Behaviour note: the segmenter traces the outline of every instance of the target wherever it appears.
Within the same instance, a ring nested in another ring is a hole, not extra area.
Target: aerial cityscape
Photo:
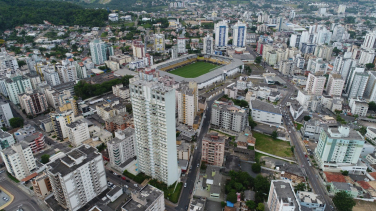
[[[376,0],[218,0],[0,0],[0,211],[353,211],[376,211]]]

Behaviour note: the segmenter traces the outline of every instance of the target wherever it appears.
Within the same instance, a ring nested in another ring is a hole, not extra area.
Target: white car
[[[113,173],[115,176],[118,175],[116,172]]]
[[[138,185],[136,184],[134,184],[134,187],[138,187]]]
[[[187,183],[185,183],[184,186],[185,189],[187,187]]]

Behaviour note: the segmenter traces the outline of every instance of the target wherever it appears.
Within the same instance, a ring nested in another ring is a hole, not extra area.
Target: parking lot
[[[6,192],[1,191],[0,196],[0,207],[7,203],[8,201],[9,203],[10,197],[10,196],[5,193]],[[6,201],[2,198],[6,197],[8,200]]]

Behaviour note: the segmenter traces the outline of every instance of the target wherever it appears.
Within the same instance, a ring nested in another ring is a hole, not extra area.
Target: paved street
[[[203,137],[208,131],[210,125],[211,113],[211,107],[214,101],[220,98],[224,94],[220,94],[211,100],[207,102],[207,109],[205,113],[206,118],[204,119],[202,127],[198,138],[197,139],[197,150],[195,150],[191,164],[192,168],[189,172],[186,181],[182,181],[187,183],[187,187],[183,189],[178,206],[175,209],[178,211],[183,211],[187,210],[185,206],[189,206],[189,204],[191,196],[190,191],[193,190],[194,186],[194,182],[196,181],[196,177],[200,167],[197,167],[197,164],[200,164],[201,158],[201,142]]]
[[[304,153],[303,145],[302,145],[297,133],[294,129],[294,124],[288,125],[285,123],[291,122],[288,118],[289,113],[289,109],[285,106],[287,101],[291,96],[295,94],[296,87],[290,83],[289,79],[283,78],[287,83],[287,87],[288,91],[287,95],[281,101],[280,105],[282,105],[283,111],[287,112],[288,115],[283,115],[283,120],[286,125],[288,131],[291,131],[290,136],[292,143],[295,147],[295,153],[297,157],[299,165],[304,166],[305,171],[307,174],[308,179],[314,192],[323,196],[327,205],[325,210],[327,211],[332,210],[331,206],[334,206],[330,198],[326,193],[324,189],[325,187],[320,183],[314,170],[313,166],[310,167]],[[267,65],[264,67],[271,72],[277,73],[279,72]]]

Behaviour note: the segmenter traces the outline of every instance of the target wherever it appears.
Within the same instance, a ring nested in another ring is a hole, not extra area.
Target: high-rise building
[[[89,47],[90,45],[90,50],[93,63],[97,65],[103,64],[107,59],[107,44],[102,41],[98,39],[94,39],[94,40],[90,42]]]
[[[332,36],[332,32],[331,32],[325,27],[321,27],[317,34],[317,44],[330,44],[331,36]]]
[[[13,118],[13,114],[11,109],[9,103],[8,103],[4,101],[0,101],[0,116],[1,126],[4,127],[10,127],[9,119]]]
[[[141,40],[134,40],[132,43],[133,57],[140,59],[144,57],[145,57],[146,52],[145,45]]]
[[[10,101],[15,104],[19,104],[19,100],[18,95],[19,94],[25,93],[27,89],[32,89],[32,86],[29,78],[27,78],[24,76],[17,76],[10,79],[7,79],[5,83],[7,92],[9,96]]]
[[[362,45],[361,44],[361,48],[368,49],[366,50],[375,49],[376,47],[376,31],[374,31],[369,33],[368,33],[365,38]]]
[[[371,49],[367,50],[362,49],[361,52],[361,54],[359,60],[359,64],[364,65],[369,63],[373,63],[375,58],[375,51]]]
[[[135,79],[130,85],[130,92],[132,104],[136,139],[136,150],[139,170],[149,176],[165,183],[169,186],[179,179],[178,172],[176,148],[175,110],[176,106],[175,91],[173,88],[167,87],[158,82]]]
[[[339,5],[337,12],[338,13],[340,14],[343,13],[341,14],[345,13],[346,9],[346,5]]]
[[[279,72],[280,72],[284,75],[293,75],[294,73],[294,68],[295,64],[293,60],[291,59],[287,60],[284,60],[279,63]]]
[[[27,93],[19,94],[19,101],[22,109],[24,109],[26,114],[29,115],[35,116],[44,112],[48,109],[47,100],[45,94],[42,93],[35,90],[28,89],[26,92]]]
[[[341,75],[337,73],[330,73],[329,76],[327,85],[326,90],[327,94],[331,96],[341,96],[344,87],[345,81],[343,80]]]
[[[211,124],[212,124],[221,128],[234,131],[239,132],[243,131],[247,125],[248,116],[248,112],[247,109],[239,108],[241,107],[237,106],[230,102],[215,101],[212,106],[211,120]]]
[[[55,86],[61,84],[60,78],[58,72],[55,71],[55,67],[53,66],[49,67],[51,68],[46,68],[42,70],[44,80],[51,86]]]
[[[363,148],[364,142],[365,144],[364,138],[359,132],[354,130],[347,126],[340,126],[336,128],[330,127],[326,127],[322,128],[319,138],[318,144],[315,150],[315,154],[319,164],[319,168],[323,169],[325,165],[325,167],[337,167],[342,164],[355,164],[357,163]]]
[[[141,190],[131,192],[131,198],[121,207],[121,211],[164,211],[165,209],[164,192],[150,185],[146,185],[145,187],[141,188]]]
[[[154,50],[157,52],[163,52],[165,49],[165,35],[163,34],[154,34]]]
[[[181,33],[177,39],[177,53],[179,54],[183,54],[187,52],[186,46],[186,42],[187,38],[185,38],[185,31],[183,31],[182,34]],[[189,39],[188,40],[189,42]]]
[[[364,93],[364,97],[370,98],[369,99],[369,101],[372,101],[376,102],[376,87],[375,89],[376,81],[376,71],[368,71],[367,74],[368,72],[369,77],[366,88]]]
[[[71,211],[75,211],[86,205],[90,201],[102,193],[107,187],[105,168],[102,156],[96,148],[87,145],[83,145],[71,150],[62,157],[49,162],[46,166],[46,171],[50,181],[55,198],[62,207]]]
[[[225,141],[225,137],[223,136],[218,136],[218,133],[207,133],[209,134],[205,134],[202,140],[202,161],[208,163],[206,164],[217,166],[221,166],[223,165],[224,157]]]
[[[134,159],[136,155],[135,142],[136,138],[135,135],[135,131],[133,128],[129,127],[124,130],[119,130],[115,131],[115,136],[112,140],[107,143],[107,147],[109,155],[110,163],[112,167],[121,170],[127,166],[123,164],[127,164],[129,160],[133,160]]]
[[[270,189],[268,197],[267,205],[269,209],[269,211],[300,211],[301,209],[300,205],[295,194],[294,189],[290,181],[282,180],[272,180],[271,182]]]
[[[15,143],[15,139],[14,139],[13,135],[12,135],[9,133],[0,129],[0,150],[6,149],[7,148],[11,146]]]
[[[17,70],[19,68],[18,63],[16,58],[9,55],[8,54],[5,49],[6,48],[1,48],[0,55],[0,70],[3,69],[7,69],[9,68],[13,70]]]
[[[178,118],[179,122],[183,123],[189,126],[193,126],[195,117],[196,117],[198,109],[198,90],[197,83],[192,81],[190,82],[184,83],[180,83],[179,87],[177,90],[177,94],[178,114]]]
[[[310,94],[317,95],[317,96],[321,96],[323,92],[326,80],[326,76],[316,75],[309,73],[306,85],[305,90],[306,91]]]
[[[203,48],[203,53],[206,54],[214,54],[214,46],[213,37],[208,34],[204,39]]]
[[[66,129],[68,134],[68,137],[70,142],[74,147],[78,147],[79,146],[85,141],[89,139],[90,139],[90,135],[87,122],[81,119],[66,125]]]
[[[333,33],[331,39],[333,41],[341,42],[347,39],[349,39],[350,35],[347,31],[345,27],[342,25],[336,25],[333,30]]]
[[[4,162],[8,172],[13,176],[19,180],[21,180],[26,177],[30,175],[32,170],[36,169],[36,164],[34,156],[33,156],[31,147],[26,143],[23,141],[21,141],[5,149],[0,152],[1,154],[2,159]]]
[[[346,84],[345,91],[348,95],[348,98],[354,98],[363,97],[367,84],[369,76],[368,74],[364,72],[364,68],[358,68],[352,67],[354,68],[351,68],[347,78],[346,80]]]
[[[221,21],[217,23],[216,23],[214,28],[215,32],[215,46],[218,48],[222,48],[227,46],[228,40],[228,32],[229,30],[227,21]]]
[[[367,102],[363,99],[355,98],[350,98],[349,101],[349,106],[351,110],[351,114],[353,115],[357,115],[361,117],[367,115],[367,113],[369,106]]]
[[[247,26],[246,24],[239,21],[233,26],[233,35],[232,33],[233,39],[233,46],[236,47],[245,47],[246,36],[247,30]]]

